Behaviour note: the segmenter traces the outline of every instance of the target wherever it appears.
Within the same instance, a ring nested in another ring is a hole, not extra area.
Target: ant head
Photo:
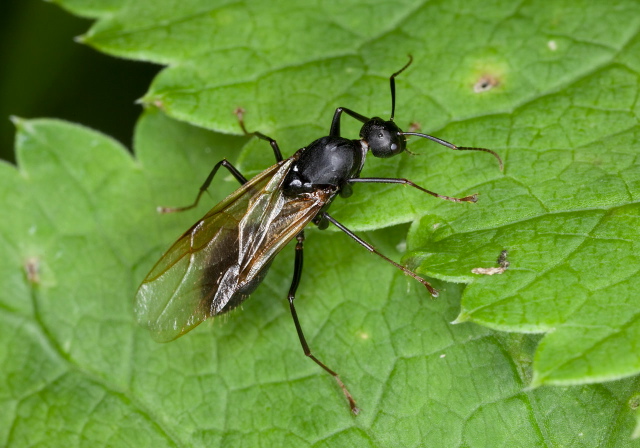
[[[368,146],[374,156],[381,158],[386,158],[394,156],[402,152],[406,149],[406,141],[405,137],[400,129],[392,120],[386,121],[378,117],[374,117],[367,121],[360,130],[360,137]]]
[[[391,116],[388,122],[376,116],[365,122],[360,132],[360,137],[368,146],[375,157],[386,158],[394,156],[403,152],[406,148],[406,139],[403,133],[398,126],[394,123],[395,105],[395,77],[404,71],[412,62],[413,58],[409,55],[409,61],[398,71],[391,75],[390,80],[390,86],[392,103]]]

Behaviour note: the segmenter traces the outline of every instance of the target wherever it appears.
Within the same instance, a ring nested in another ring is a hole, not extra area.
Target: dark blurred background
[[[134,125],[142,109],[133,102],[144,94],[154,75],[162,68],[156,65],[119,59],[100,53],[84,45],[75,42],[73,38],[86,32],[93,21],[76,17],[55,5],[39,0],[0,0],[0,158],[15,163],[14,146],[14,128],[9,119],[10,114],[25,118],[53,117],[77,122],[105,133],[117,139],[130,149]]]

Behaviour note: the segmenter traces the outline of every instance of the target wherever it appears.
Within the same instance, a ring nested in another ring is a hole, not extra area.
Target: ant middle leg
[[[201,197],[209,187],[215,175],[221,166],[225,167],[235,178],[242,186],[248,181],[228,160],[224,159],[215,165],[203,184],[201,186],[194,202],[190,205],[182,207],[165,207],[159,206],[157,209],[159,213],[170,213],[186,211],[196,207],[198,204]]]
[[[244,134],[248,136],[254,136],[269,142],[274,152],[275,157],[277,162],[280,162],[284,159],[277,143],[274,139],[259,132],[248,132],[245,126],[243,117],[245,112],[244,108],[238,107],[234,112],[238,119],[241,128]]]

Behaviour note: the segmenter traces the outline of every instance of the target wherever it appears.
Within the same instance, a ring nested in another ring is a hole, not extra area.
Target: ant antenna
[[[491,154],[498,160],[500,171],[503,171],[503,164],[502,160],[498,154],[492,150],[484,148],[470,147],[460,147],[431,135],[413,132],[402,132],[398,134],[407,135],[412,135],[428,139],[433,141],[444,146],[454,150],[466,150],[481,151],[486,152]]]
[[[408,63],[403,67],[399,70],[391,75],[390,80],[390,84],[392,103],[392,111],[391,116],[389,121],[393,121],[395,113],[395,77],[402,73],[413,61],[413,57],[410,55],[408,55],[409,59]]]

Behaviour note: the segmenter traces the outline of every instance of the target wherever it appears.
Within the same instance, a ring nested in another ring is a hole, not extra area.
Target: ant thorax
[[[283,183],[283,190],[286,196],[290,196],[313,191],[319,188],[324,188],[328,186],[341,187],[348,179],[352,178],[358,174],[363,162],[363,152],[360,141],[337,137],[327,136],[316,140],[306,147],[299,150],[299,158],[292,166]]]

